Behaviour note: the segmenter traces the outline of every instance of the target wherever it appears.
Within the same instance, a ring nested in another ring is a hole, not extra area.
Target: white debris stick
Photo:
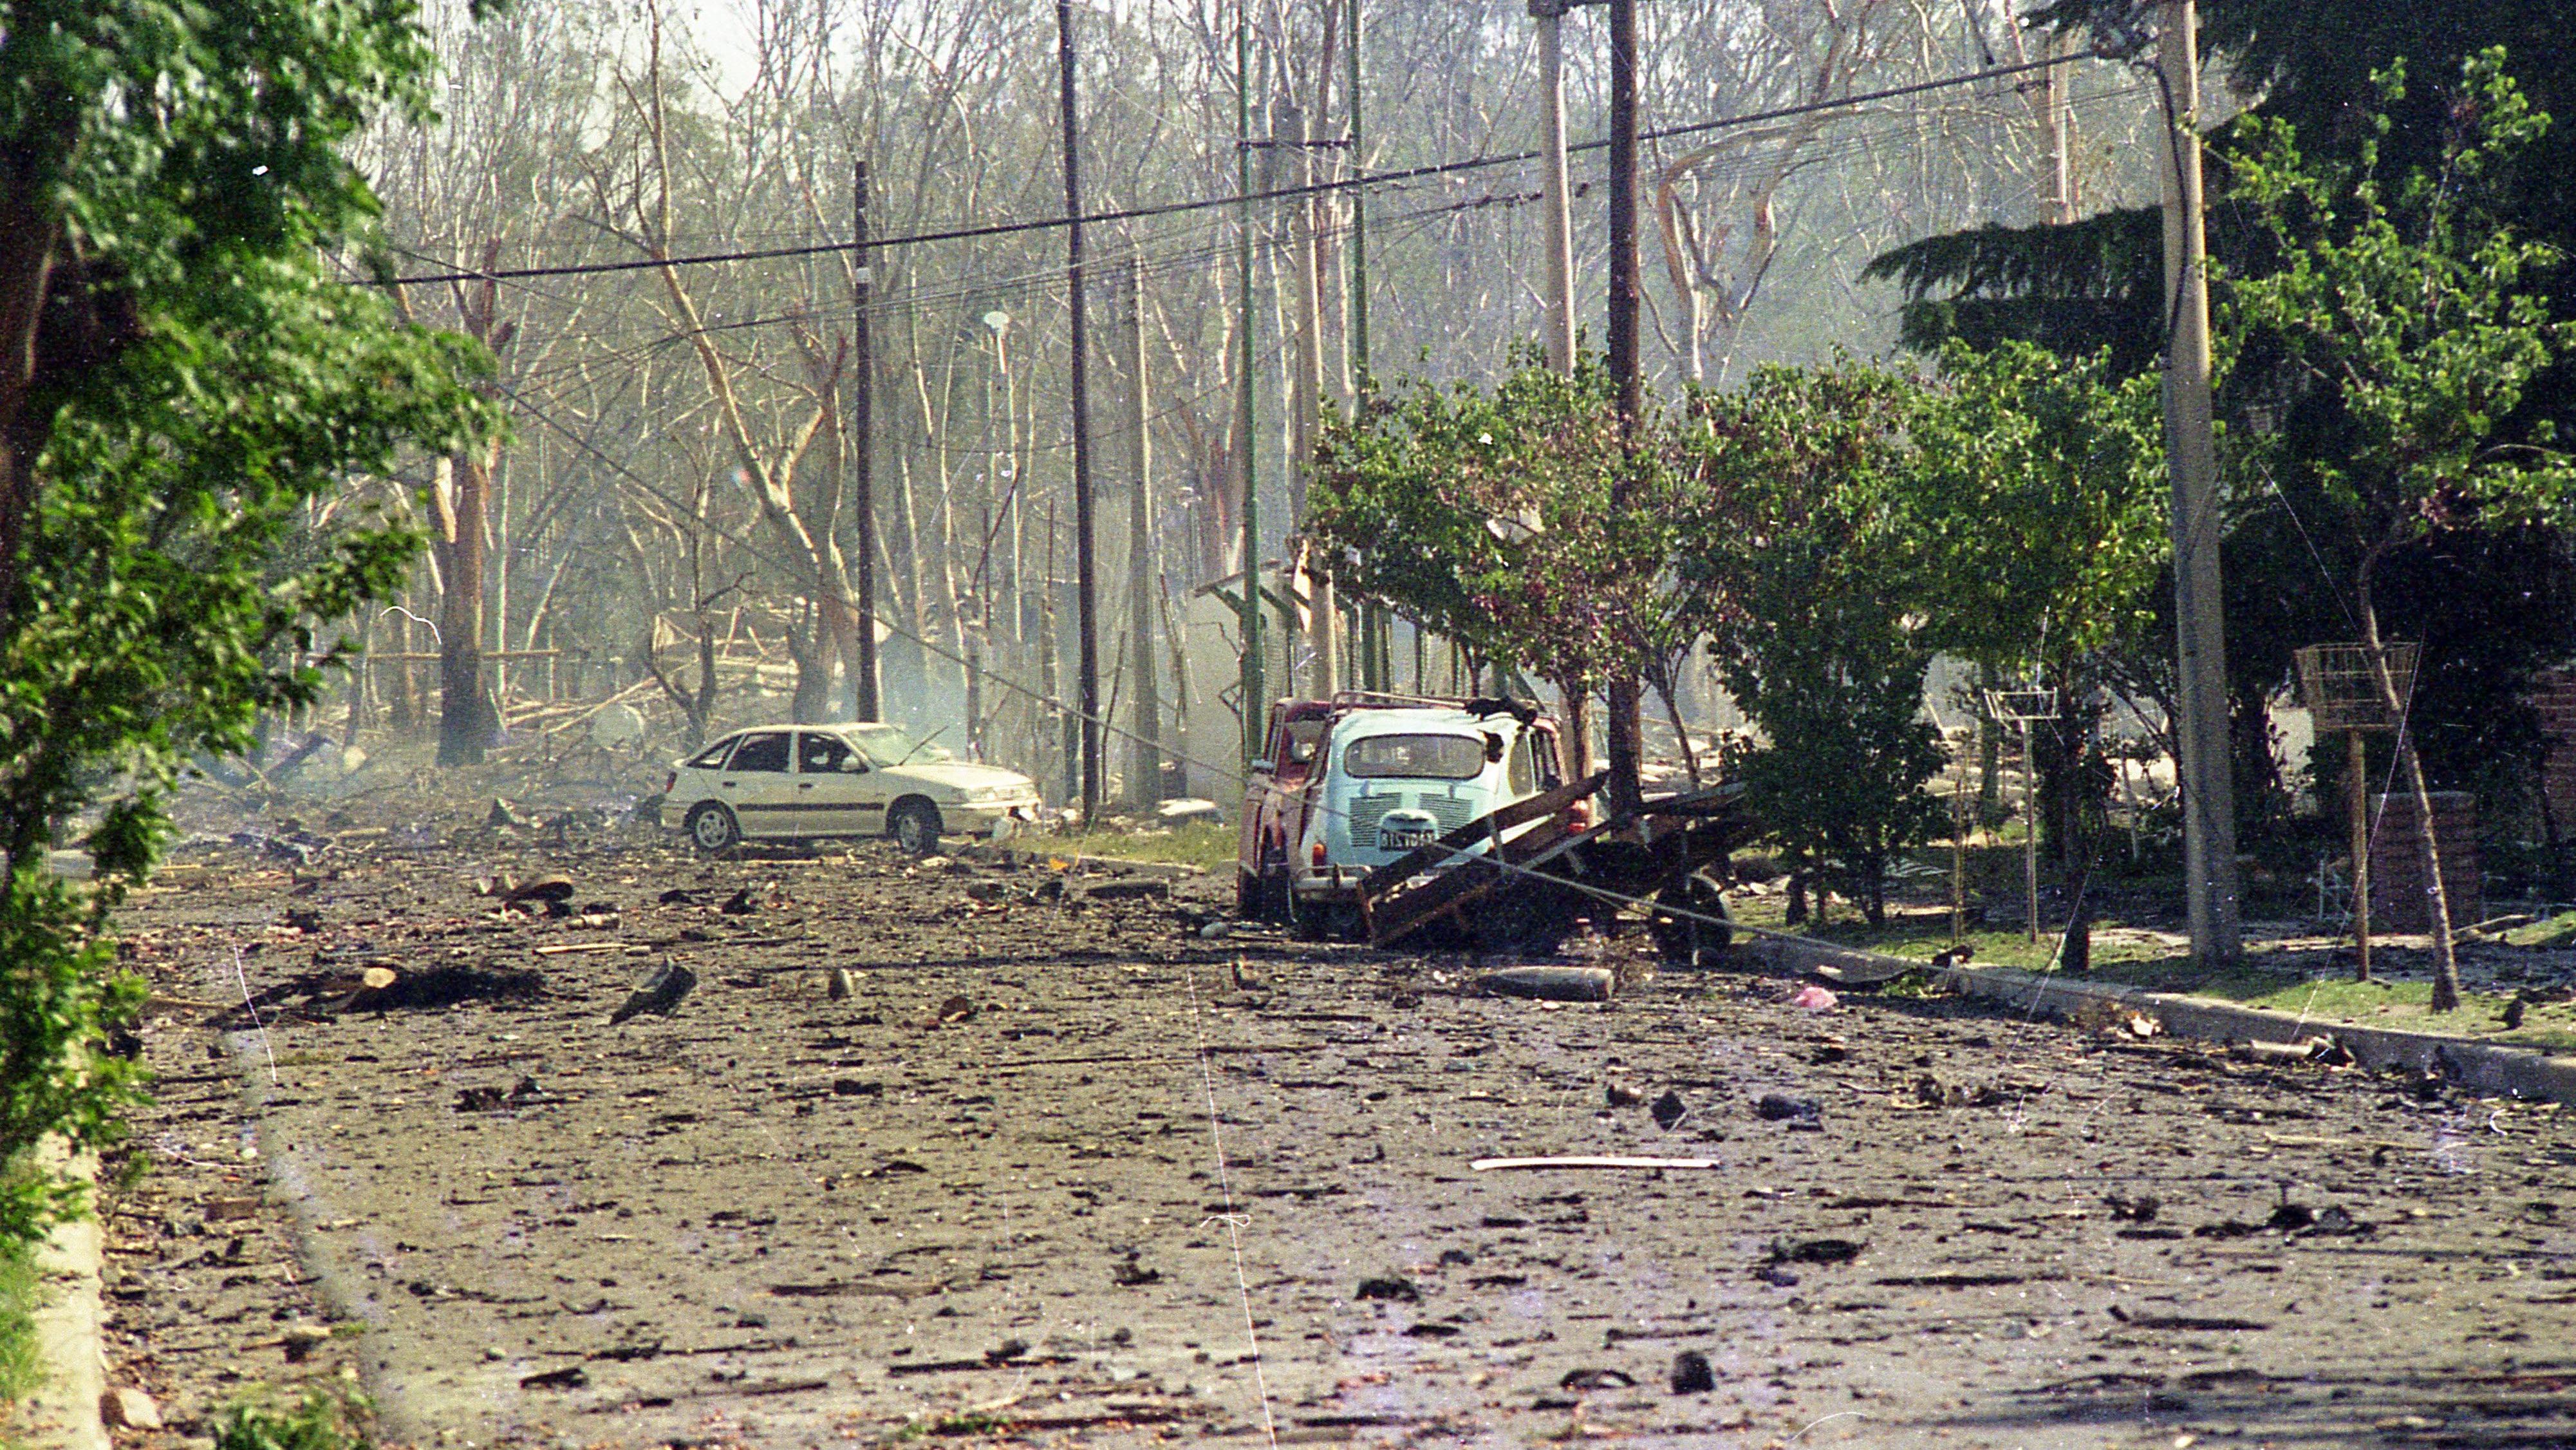
[[[1721,1166],[1716,1159],[1606,1156],[1551,1156],[1545,1157],[1489,1158],[1473,1160],[1470,1166],[1475,1171],[1517,1170],[1562,1168],[1574,1169],[1645,1170],[1676,1169],[1715,1169]]]
[[[232,950],[233,962],[245,1005],[259,1034],[273,1084],[279,1081],[276,1062],[264,1022],[257,1011],[247,979],[241,951],[236,945]]]

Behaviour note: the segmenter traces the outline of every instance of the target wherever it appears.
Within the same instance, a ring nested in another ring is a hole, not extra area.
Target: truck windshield
[[[1442,734],[1401,734],[1363,737],[1344,747],[1343,768],[1348,776],[1364,778],[1400,777],[1463,780],[1480,776],[1487,763],[1484,743],[1480,737]]]

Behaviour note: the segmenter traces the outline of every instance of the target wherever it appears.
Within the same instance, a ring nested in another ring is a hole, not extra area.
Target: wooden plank
[[[1385,945],[1419,928],[1440,913],[1461,908],[1500,885],[1504,870],[1486,858],[1474,857],[1437,873],[1420,886],[1397,892],[1375,903],[1368,914],[1372,945]]]
[[[1608,776],[1603,770],[1585,779],[1510,805],[1468,823],[1374,871],[1362,880],[1358,889],[1363,898],[1377,896],[1432,867],[1462,854],[1493,832],[1556,813],[1598,791]]]
[[[1722,813],[1740,804],[1745,793],[1743,782],[1726,782],[1715,786],[1648,799],[1643,803],[1641,814],[1648,816],[1663,815],[1704,816]]]

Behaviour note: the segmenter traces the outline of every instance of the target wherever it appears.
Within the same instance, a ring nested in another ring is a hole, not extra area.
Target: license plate
[[[1435,830],[1427,828],[1398,830],[1382,828],[1379,833],[1379,849],[1390,851],[1407,851],[1430,844],[1436,839]]]

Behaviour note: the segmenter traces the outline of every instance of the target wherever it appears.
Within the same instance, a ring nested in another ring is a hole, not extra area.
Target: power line
[[[1134,220],[1365,188],[1432,176],[1447,175],[1539,159],[1540,151],[1526,149],[1251,193],[1143,206],[1073,217],[1053,217],[940,230],[869,241],[871,250],[1022,233],[1065,226],[1077,221],[1093,224]],[[378,285],[403,286],[639,271],[664,267],[792,258],[849,252],[861,245],[851,241],[800,246],[533,268],[469,270],[386,279]],[[1983,82],[2066,63],[2068,56],[1996,67],[1853,95],[1639,133],[1640,140],[1666,140],[1852,107]],[[1607,148],[1607,139],[1576,144],[1568,150],[1588,152]]]
[[[842,594],[841,601],[890,633],[906,639],[929,656],[979,674],[983,679],[1042,708],[1089,721],[1105,733],[1139,743],[1152,744],[1158,753],[1238,784],[1248,783],[1244,771],[1179,751],[1158,742],[1148,742],[1104,714],[1086,716],[1080,705],[1026,684],[998,670],[950,650],[923,635],[902,628],[871,607]],[[1474,859],[1510,877],[1541,882],[1614,907],[1640,907],[1651,913],[1749,935],[1786,940],[1800,939],[1796,933],[1774,930],[1565,877],[1554,876],[1496,854],[1474,858],[1471,847],[1451,851],[1452,864]],[[609,458],[593,444],[504,384],[502,390],[542,421],[627,480],[633,488],[673,509],[672,527],[715,537],[774,567],[793,567],[743,534],[694,515],[693,511],[629,468]],[[1318,803],[1317,811],[1348,817],[1345,810]],[[1247,582],[1257,579],[1257,567],[1246,571]]]

